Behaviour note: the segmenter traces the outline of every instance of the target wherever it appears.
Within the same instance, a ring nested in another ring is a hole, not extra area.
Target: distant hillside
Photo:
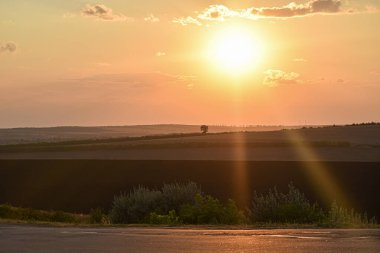
[[[110,126],[88,127],[62,127],[40,128],[22,128],[0,129],[0,145],[9,144],[15,144],[41,142],[56,142],[76,140],[101,139],[113,138],[130,137],[184,133],[200,133],[200,125],[183,125],[167,124],[165,125],[147,125],[125,126]],[[285,129],[300,128],[300,126],[251,126],[245,127],[223,126],[209,126],[209,132],[212,133],[227,132],[250,131],[271,131]]]
[[[271,161],[297,161],[301,160],[314,161],[380,161],[380,125],[353,125],[349,126],[307,127],[295,129],[286,129],[270,131],[247,131],[218,133],[214,128],[214,133],[204,134],[190,130],[196,130],[197,126],[187,126],[188,133],[184,133],[185,126],[180,133],[162,134],[156,129],[160,126],[153,127],[155,135],[135,137],[120,137],[92,139],[88,138],[80,140],[70,140],[62,142],[47,142],[0,145],[0,159],[109,159],[132,160],[248,160]],[[216,130],[246,130],[250,128],[220,128]],[[140,128],[147,131],[149,126]],[[180,129],[172,126],[172,131]],[[165,126],[168,132],[169,127]]]

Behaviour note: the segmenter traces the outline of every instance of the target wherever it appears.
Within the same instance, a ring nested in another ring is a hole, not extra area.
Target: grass
[[[60,211],[51,211],[39,210],[28,208],[24,208],[16,207],[6,204],[0,206],[0,218],[4,220],[12,220],[30,222],[34,223],[36,222],[59,223],[82,224],[89,223],[89,215],[78,214],[74,214],[66,212]]]

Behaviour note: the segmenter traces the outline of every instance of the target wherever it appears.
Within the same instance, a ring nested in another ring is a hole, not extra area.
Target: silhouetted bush
[[[166,184],[162,187],[162,196],[163,200],[162,207],[164,213],[171,211],[169,210],[174,210],[178,213],[181,207],[185,204],[194,204],[195,201],[194,196],[197,194],[201,194],[201,189],[195,182],[189,182],[185,184],[178,183]]]
[[[156,212],[160,213],[160,204],[162,201],[162,194],[160,191],[152,190],[141,186],[134,189],[128,194],[123,193],[119,196],[115,196],[113,203],[112,208],[110,212],[110,218],[113,223],[140,223],[147,219],[149,214],[152,212]]]
[[[92,224],[108,224],[109,222],[107,215],[104,214],[101,208],[90,209],[89,220],[89,222]]]
[[[324,224],[330,227],[367,227],[370,225],[374,225],[377,223],[375,217],[368,219],[367,214],[363,214],[359,213],[352,209],[350,210],[347,209],[338,205],[336,201],[335,200],[332,204],[328,213],[326,216]]]
[[[278,192],[276,188],[269,190],[267,194],[259,195],[255,192],[250,211],[250,218],[251,222],[289,223],[317,223],[324,219],[324,215],[322,210],[316,203],[312,205],[302,192],[301,193],[292,183],[288,185],[288,193],[285,194]]]
[[[181,209],[180,214],[180,218],[184,223],[189,224],[239,224],[244,221],[244,217],[243,213],[238,210],[234,201],[229,199],[226,204],[222,204],[219,200],[208,195],[204,196],[197,194],[195,197],[195,203],[191,205],[191,204],[184,205]]]
[[[110,213],[110,218],[113,223],[136,223],[149,222],[151,212],[157,215],[169,215],[168,213],[172,210],[178,213],[182,206],[186,204],[194,204],[194,195],[201,193],[200,187],[196,184],[192,182],[184,184],[176,183],[170,184],[166,184],[162,187],[161,191],[157,190],[151,190],[144,187],[139,187],[135,189],[128,194],[125,193],[115,197],[113,203]]]

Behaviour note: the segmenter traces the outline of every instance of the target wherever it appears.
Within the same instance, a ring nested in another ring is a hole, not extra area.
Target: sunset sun
[[[234,28],[225,29],[216,34],[211,41],[209,51],[209,59],[212,65],[216,66],[217,68],[232,74],[241,74],[249,71],[256,67],[262,57],[262,51],[263,49],[257,38],[251,33],[243,29],[234,27]]]

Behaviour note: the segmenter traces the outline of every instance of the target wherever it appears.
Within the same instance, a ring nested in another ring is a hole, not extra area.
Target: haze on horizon
[[[0,128],[34,126],[83,125],[123,125],[175,123],[186,124],[261,125],[340,124],[359,122],[380,121],[380,34],[377,29],[380,22],[380,1],[374,0],[353,1],[345,0],[264,0],[238,1],[234,0],[214,1],[199,0],[187,1],[152,0],[136,1],[109,0],[105,1],[14,0],[0,2]]]

